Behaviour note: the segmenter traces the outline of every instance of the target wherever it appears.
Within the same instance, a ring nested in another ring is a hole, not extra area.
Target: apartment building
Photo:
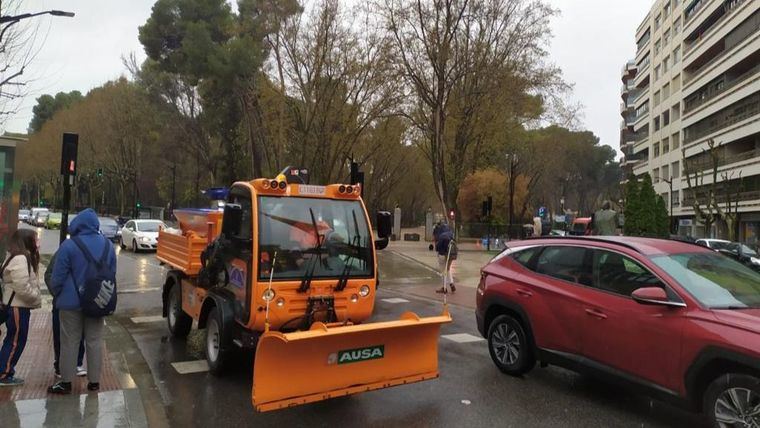
[[[626,175],[650,173],[656,190],[665,199],[682,235],[724,237],[728,235],[727,223],[721,220],[708,230],[694,218],[694,201],[704,200],[708,187],[713,181],[713,162],[708,150],[710,140],[715,143],[718,166],[716,192],[721,203],[727,198],[738,201],[738,238],[750,244],[760,244],[760,0],[657,0],[636,31],[637,54],[622,69],[621,139],[622,165]],[[690,188],[685,171],[692,177]]]

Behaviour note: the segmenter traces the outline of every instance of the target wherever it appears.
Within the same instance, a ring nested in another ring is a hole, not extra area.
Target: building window
[[[674,93],[680,89],[680,85],[681,79],[680,80],[681,75],[679,73],[671,82],[671,86]]]
[[[680,143],[680,133],[676,133],[671,136],[672,149],[676,149],[679,147]]]
[[[671,112],[672,112],[671,115],[673,121],[680,119],[680,104],[677,104],[672,107]]]
[[[670,115],[669,111],[665,111],[662,115],[662,125],[664,126],[668,126],[670,122]]]
[[[665,154],[669,152],[669,137],[667,137],[663,140],[662,145],[662,153]]]
[[[668,1],[664,6],[662,15],[664,19],[670,15],[671,7],[670,3]]]
[[[661,40],[659,39],[655,41],[654,48],[654,52],[655,56],[658,55],[661,49]]]
[[[669,43],[670,39],[670,33],[671,35],[670,29],[666,29],[663,34],[663,46],[665,46]]]
[[[679,178],[680,174],[679,162],[677,161],[671,164],[671,169],[672,177],[675,178]]]
[[[656,91],[658,92],[655,92],[653,102],[654,102],[654,106],[656,106],[660,104],[660,95],[661,95],[660,91]]]
[[[673,207],[677,207],[680,206],[680,190],[674,190],[672,194],[671,195],[671,203]]]
[[[659,29],[660,28],[662,19],[660,14],[658,14],[655,19],[654,23],[654,27],[655,31]]]
[[[681,19],[680,17],[676,19],[673,26],[673,34],[676,34],[680,33],[681,27]]]
[[[655,81],[659,79],[661,75],[661,66],[659,65],[655,67],[655,78],[654,76]]]
[[[662,93],[662,97],[663,101],[667,99],[670,95],[670,85],[671,84],[667,83],[663,86]]]
[[[661,127],[660,124],[660,120],[659,116],[654,118],[654,125],[655,131],[659,131]]]
[[[660,143],[658,142],[659,143],[654,143],[653,148],[653,156],[654,158],[659,157],[660,153]],[[657,170],[658,169],[654,170],[657,171]]]
[[[669,166],[668,165],[664,165],[663,167],[662,165],[662,170],[661,177],[665,180],[670,180],[669,170]]]
[[[669,56],[666,56],[663,61],[662,63],[663,73],[665,73],[667,72],[669,68],[669,64],[670,58]]]
[[[673,52],[673,63],[674,65],[678,63],[680,60],[681,53],[681,49],[680,47],[676,47]]]
[[[655,183],[659,183],[660,179],[660,170],[659,168],[655,168],[653,171],[653,182]]]

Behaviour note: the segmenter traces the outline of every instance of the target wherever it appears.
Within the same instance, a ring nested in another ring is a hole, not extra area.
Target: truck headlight
[[[359,289],[359,293],[361,296],[362,297],[367,297],[370,293],[370,287],[367,285],[362,285]]]
[[[275,295],[275,294],[274,290],[270,289],[266,289],[262,295],[262,299],[266,301],[270,301],[274,299]]]

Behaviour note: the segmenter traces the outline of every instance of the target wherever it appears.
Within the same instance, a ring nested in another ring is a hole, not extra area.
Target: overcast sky
[[[36,97],[42,94],[78,89],[83,93],[125,73],[120,57],[133,51],[143,58],[144,54],[137,38],[137,27],[143,24],[149,15],[154,0],[23,0],[23,11],[58,9],[76,12],[76,18],[39,18],[40,32],[47,37],[28,73],[33,79],[30,83],[29,94],[22,103],[19,113],[6,123],[6,131],[25,132],[32,115],[31,111]],[[626,61],[633,57],[635,48],[635,30],[654,0],[548,0],[562,12],[551,24],[554,35],[551,48],[551,60],[562,69],[565,79],[574,84],[574,100],[585,106],[582,121],[584,127],[594,132],[606,144],[618,149],[619,144],[621,68]]]

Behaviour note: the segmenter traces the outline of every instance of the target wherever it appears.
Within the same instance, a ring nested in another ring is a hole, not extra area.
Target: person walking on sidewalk
[[[56,308],[54,299],[53,303],[52,314],[53,342],[54,352],[54,370],[56,378],[61,378],[60,369],[60,311]],[[85,351],[84,340],[84,336],[80,341],[77,359],[77,376],[86,376],[87,373],[83,365]],[[47,288],[51,295],[54,295],[51,288],[52,280],[52,275],[57,254],[57,251],[51,258],[47,268],[44,274],[44,281]]]
[[[438,264],[443,278],[443,286],[436,291],[439,293],[446,293],[449,287],[452,293],[456,291],[451,270],[454,261],[457,257],[457,249],[453,233],[447,224],[443,224],[435,241],[435,249],[437,253]]]
[[[61,379],[49,388],[48,392],[58,394],[70,394],[72,390],[71,383],[75,375],[78,346],[83,334],[85,339],[87,364],[88,391],[98,391],[101,372],[104,319],[100,317],[86,317],[82,310],[82,296],[85,290],[85,285],[90,282],[95,261],[98,256],[104,255],[105,264],[114,276],[116,271],[116,255],[110,242],[99,233],[99,223],[96,212],[89,208],[76,215],[70,226],[71,238],[63,242],[58,252],[52,275],[51,290],[55,300],[55,306],[60,312],[60,339],[61,343],[60,356]]]
[[[2,304],[9,308],[6,336],[0,349],[0,386],[10,386],[21,385],[25,382],[19,378],[15,377],[15,367],[24,350],[28,336],[30,315],[31,309],[39,308],[41,304],[40,286],[37,275],[40,257],[37,242],[37,236],[34,231],[27,229],[19,229],[10,237],[9,248],[10,254],[2,267],[2,285],[0,294]]]

